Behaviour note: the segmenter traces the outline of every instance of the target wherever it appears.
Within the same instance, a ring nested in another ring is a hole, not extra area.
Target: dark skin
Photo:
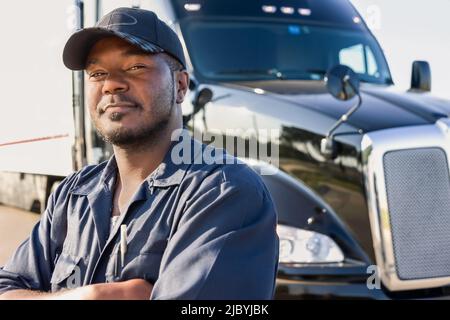
[[[118,168],[113,206],[113,216],[125,212],[130,200],[141,184],[157,167],[162,161],[169,148],[173,131],[182,128],[182,117],[181,104],[185,97],[190,82],[186,71],[172,71],[162,54],[147,54],[120,38],[110,37],[98,41],[91,50],[87,60],[86,73],[87,94],[90,116],[99,133],[107,140],[112,142]],[[79,300],[126,299],[149,299],[153,286],[143,278],[119,282],[95,284],[55,293],[50,293],[27,290],[12,290],[0,295],[0,299],[70,299]]]

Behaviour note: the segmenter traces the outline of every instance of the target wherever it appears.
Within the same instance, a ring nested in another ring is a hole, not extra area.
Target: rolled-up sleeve
[[[52,223],[56,197],[61,193],[61,189],[64,184],[65,179],[49,198],[47,207],[42,215],[40,220],[33,228],[31,234],[16,250],[4,266],[0,268],[0,294],[10,290],[23,289],[46,291],[50,291],[50,281],[54,264],[56,257],[56,244],[54,240],[51,236]],[[63,230],[59,230],[63,233]]]
[[[238,179],[220,183],[215,185],[204,183],[186,204],[187,206],[179,222],[177,230],[169,241],[161,263],[159,277],[153,287],[151,299],[272,299],[273,295],[278,261],[278,238],[276,232],[276,212],[268,191],[258,177],[241,175]]]

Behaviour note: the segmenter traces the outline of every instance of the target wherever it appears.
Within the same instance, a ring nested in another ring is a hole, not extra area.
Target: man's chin
[[[147,128],[147,130],[137,131],[139,132],[125,128],[115,129],[117,130],[106,131],[102,132],[98,131],[101,137],[107,142],[115,146],[123,148],[139,148],[140,146],[151,145],[158,140],[159,135],[161,134],[162,130],[155,130],[155,128]]]
[[[104,137],[108,139],[113,138],[117,136],[119,137],[124,136],[124,137],[128,136],[132,137],[137,134],[139,130],[138,126],[138,122],[134,119],[127,119],[130,117],[124,117],[123,119],[117,120],[104,119],[100,122],[95,125],[96,129],[100,133],[102,137]]]
[[[152,144],[159,139],[161,135],[165,132],[170,120],[170,118],[163,119],[156,123],[145,123],[142,118],[140,119],[133,119],[127,115],[126,117],[119,121],[112,121],[104,119],[95,122],[94,124],[100,136],[107,142],[119,147],[147,145]]]
[[[123,130],[117,130],[105,132],[101,132],[100,134],[105,141],[114,145],[120,146],[124,146],[133,144],[142,139],[132,132],[128,131],[130,130],[125,130],[121,129]]]

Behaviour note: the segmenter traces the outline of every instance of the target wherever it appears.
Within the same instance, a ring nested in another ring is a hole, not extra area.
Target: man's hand
[[[112,283],[107,283],[95,284],[64,291],[53,293],[40,292],[28,290],[12,290],[0,295],[0,300],[18,299],[23,300],[27,299],[46,300],[149,300],[153,286],[148,281],[141,279],[133,279],[127,281]]]

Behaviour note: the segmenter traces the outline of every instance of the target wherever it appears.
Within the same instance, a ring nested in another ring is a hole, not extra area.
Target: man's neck
[[[159,165],[163,160],[171,145],[171,136],[174,129],[168,128],[157,139],[157,143],[150,143],[146,145],[142,145],[137,148],[123,148],[116,146],[113,147],[121,184],[123,188],[134,187],[146,179]]]

